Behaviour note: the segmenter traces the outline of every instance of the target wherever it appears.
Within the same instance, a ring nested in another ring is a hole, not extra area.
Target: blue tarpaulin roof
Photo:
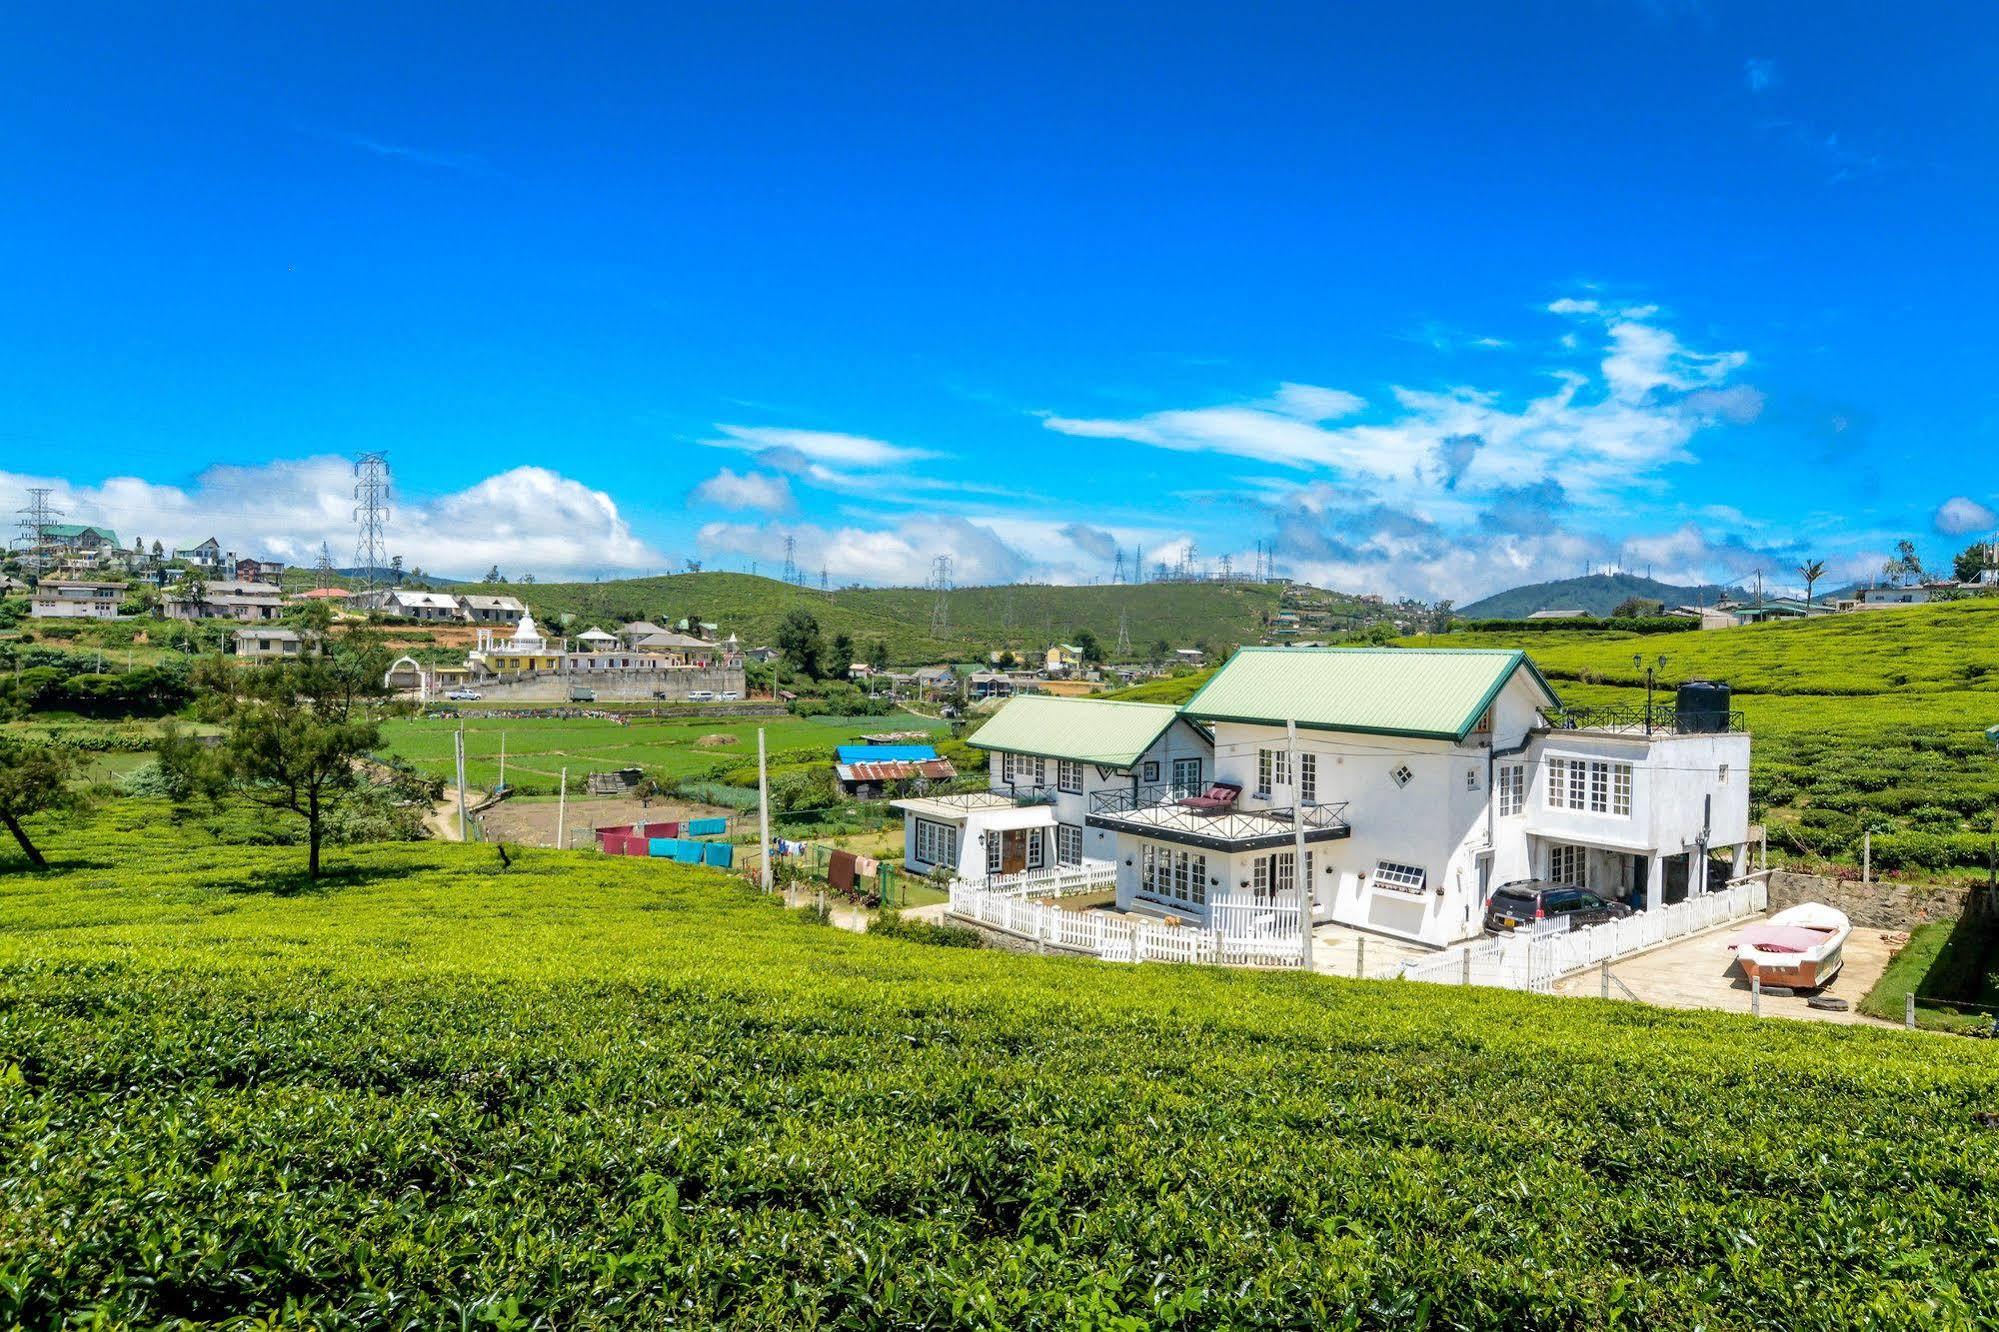
[[[933,745],[845,745],[836,747],[838,761],[843,764],[867,762],[922,762],[936,759],[938,755]]]

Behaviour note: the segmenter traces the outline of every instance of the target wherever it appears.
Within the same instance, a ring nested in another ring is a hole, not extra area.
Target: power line
[[[358,529],[355,562],[361,569],[366,592],[371,593],[377,590],[379,571],[386,561],[386,528],[389,518],[390,483],[386,452],[364,453],[355,460],[354,514]]]

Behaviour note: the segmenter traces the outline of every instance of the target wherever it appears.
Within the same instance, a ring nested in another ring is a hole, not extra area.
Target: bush
[[[958,925],[934,923],[919,919],[905,917],[898,909],[888,908],[879,912],[869,926],[868,933],[874,936],[897,938],[916,943],[955,948],[979,948],[984,946],[984,937],[976,930]]]

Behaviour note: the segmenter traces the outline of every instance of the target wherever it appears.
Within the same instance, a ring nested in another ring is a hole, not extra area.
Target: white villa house
[[[1034,844],[1081,814],[1087,855],[1113,859],[1119,911],[1210,927],[1227,907],[1296,902],[1296,843],[1302,827],[1312,917],[1436,948],[1480,935],[1485,901],[1499,884],[1530,878],[1579,885],[1639,908],[1664,908],[1743,871],[1747,855],[1750,740],[1728,708],[1727,687],[1692,682],[1660,706],[1567,709],[1524,653],[1505,650],[1269,647],[1240,649],[1192,699],[1141,745],[1137,724],[1102,768],[1085,762],[1095,709],[1173,712],[1157,705],[1035,698],[1014,698],[971,741],[997,752],[991,793],[903,802],[910,869],[953,863],[964,879],[999,877],[1047,863]],[[1078,766],[1051,776],[1075,789],[1042,795],[1044,770],[1022,766],[1060,756]]]
[[[921,875],[946,866],[963,879],[983,879],[1065,867],[1089,870],[1109,885],[1118,848],[1114,833],[1090,826],[1089,809],[1105,793],[1149,789],[1200,790],[1213,763],[1208,733],[1171,705],[1023,695],[1012,698],[969,741],[990,753],[988,791],[904,799],[893,802],[905,817],[905,867]]]

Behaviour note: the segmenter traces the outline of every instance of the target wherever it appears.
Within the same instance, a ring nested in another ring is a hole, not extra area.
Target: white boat
[[[1819,903],[1805,903],[1777,912],[1767,920],[1750,924],[1728,944],[1746,978],[1760,980],[1763,985],[1815,990],[1829,984],[1841,968],[1843,945],[1852,928],[1847,916],[1835,908]]]

